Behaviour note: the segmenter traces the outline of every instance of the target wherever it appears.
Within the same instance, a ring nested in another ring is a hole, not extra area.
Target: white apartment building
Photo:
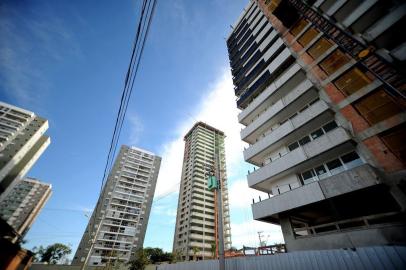
[[[13,227],[18,234],[23,237],[29,229],[51,195],[52,191],[52,187],[50,184],[44,183],[32,178],[24,178],[16,184],[4,199],[0,203],[0,215],[2,219],[6,221],[9,225]]]
[[[85,231],[72,262],[73,265],[79,265],[83,264],[88,253],[90,252],[90,258],[87,265],[97,266],[108,265],[117,261],[128,262],[136,249],[142,248],[151,208],[160,166],[161,158],[148,151],[135,147],[131,147],[123,145],[116,159],[113,167]],[[91,249],[91,241],[95,238],[95,246]],[[99,225],[102,226],[97,230]]]
[[[48,127],[48,121],[31,112],[0,101],[0,202],[7,194],[9,190],[21,180],[36,161],[45,150],[50,143],[50,138],[44,134]]]
[[[229,206],[224,141],[225,136],[223,132],[202,122],[198,122],[192,128],[184,137],[185,143],[184,156],[179,196],[175,231],[173,249],[183,260],[191,260],[195,257],[198,259],[211,259],[216,256],[215,251],[218,244],[216,239],[218,238],[217,215],[217,211],[222,211],[223,215],[223,234],[225,251],[231,248],[231,235]],[[222,209],[217,209],[217,203],[214,190],[208,190],[207,185],[207,172],[216,165],[220,168],[220,179],[222,191]]]

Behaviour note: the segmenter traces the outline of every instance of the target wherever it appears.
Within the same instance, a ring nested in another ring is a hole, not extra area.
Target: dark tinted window
[[[323,126],[324,131],[327,132],[328,132],[336,128],[337,126],[336,122],[334,121],[332,121]]]
[[[328,162],[327,161],[327,166],[330,171],[336,169],[340,167],[342,167],[342,165],[340,161],[341,160],[336,159],[335,160]]]
[[[319,129],[311,133],[312,140],[313,139],[315,139],[323,135],[324,134],[322,130],[323,129]]]
[[[311,141],[309,137],[307,136],[303,137],[303,138],[299,140],[299,144],[302,145],[304,145],[310,142]]]
[[[352,152],[350,153],[345,155],[341,157],[344,163],[347,163],[353,161],[357,159],[359,159],[359,157],[357,153],[356,152]]]
[[[313,171],[312,170],[308,170],[310,171],[307,171],[303,173],[302,174],[303,180],[306,180],[313,177],[314,175]]]
[[[299,147],[299,146],[298,142],[295,142],[291,144],[288,146],[288,148],[291,152],[292,151],[297,148]]]

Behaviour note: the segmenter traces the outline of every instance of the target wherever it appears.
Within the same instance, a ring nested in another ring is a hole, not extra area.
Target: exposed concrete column
[[[282,230],[283,235],[286,246],[287,251],[289,252],[290,248],[290,246],[295,240],[293,229],[290,221],[289,216],[285,216],[282,214],[280,214],[279,217],[280,221],[280,225]]]
[[[404,191],[402,190],[400,186],[406,187],[406,170],[403,171],[397,172],[391,175],[388,175],[386,181],[389,185],[390,189],[390,192],[401,208],[401,212],[406,212],[406,195]]]

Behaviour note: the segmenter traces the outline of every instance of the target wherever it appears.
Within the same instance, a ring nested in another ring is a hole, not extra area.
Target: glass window
[[[344,169],[344,168],[340,160],[338,159],[336,159],[329,162],[327,162],[327,166],[330,171],[330,172],[332,175],[337,174],[343,171]]]
[[[314,104],[320,100],[320,98],[316,98],[316,99],[309,103],[310,106]]]
[[[319,129],[311,133],[312,140],[313,139],[315,139],[323,135],[324,134],[322,130],[323,129]]]
[[[310,142],[311,141],[309,137],[310,136],[307,136],[303,137],[303,138],[299,140],[299,144],[303,146],[304,145]]]
[[[299,147],[299,143],[297,142],[295,142],[293,143],[288,146],[288,148],[291,152],[292,151],[295,149]]]
[[[325,165],[321,165],[321,166],[315,168],[316,173],[318,177],[320,180],[325,178],[328,177],[328,173],[325,167],[323,166]]]
[[[292,120],[297,116],[297,113],[293,114],[290,118],[289,116],[289,119]]]
[[[338,128],[338,126],[334,120],[330,122],[323,126],[323,128],[326,133],[336,128],[337,126]]]
[[[310,183],[316,180],[314,178],[315,175],[312,169],[307,171],[306,171],[302,173],[303,183],[306,184]]]
[[[352,152],[342,156],[341,158],[344,163],[348,169],[350,169],[360,165],[363,163],[359,156],[356,152]]]
[[[310,105],[306,105],[306,106],[302,108],[299,112],[300,113],[304,112],[309,106]]]

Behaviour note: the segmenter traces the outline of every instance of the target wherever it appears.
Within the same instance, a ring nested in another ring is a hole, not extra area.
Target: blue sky
[[[26,247],[61,242],[71,245],[75,251],[87,223],[86,212],[92,210],[97,199],[108,149],[135,30],[140,1],[131,0],[115,1],[82,1],[78,0],[62,1],[17,1],[7,0],[0,3],[0,100],[28,109],[48,119],[50,127],[47,133],[51,138],[52,143],[27,175],[53,184],[53,194],[28,234]],[[226,148],[229,182],[233,246],[257,245],[257,230],[265,231],[264,235],[269,235],[269,242],[282,241],[279,228],[259,222],[253,222],[250,207],[251,198],[258,195],[255,191],[249,190],[245,178],[247,171],[251,166],[243,162],[242,153],[243,145],[238,134],[241,128],[237,122],[237,115],[225,41],[230,29],[248,1],[244,0],[215,0],[209,1],[173,0],[159,0],[122,132],[120,143],[141,147],[161,155],[163,159],[154,202],[144,246],[160,247],[169,251],[172,247],[174,226],[183,150],[182,137],[195,121],[202,120],[223,130],[227,134]]]

